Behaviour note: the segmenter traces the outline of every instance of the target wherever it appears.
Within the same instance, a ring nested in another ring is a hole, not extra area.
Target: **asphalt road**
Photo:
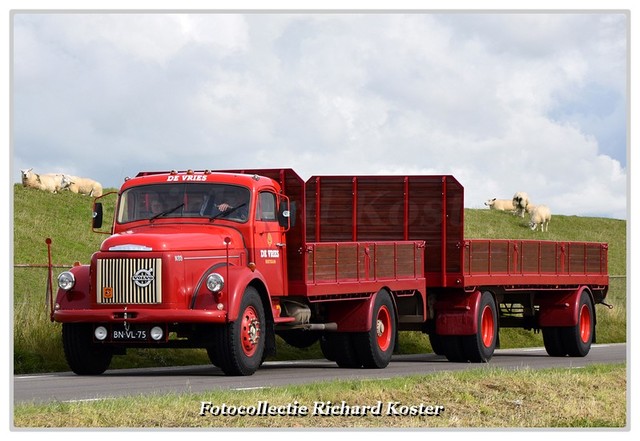
[[[78,376],[70,372],[35,375],[13,376],[13,403],[33,402],[38,403],[55,401],[66,402],[98,400],[116,397],[172,393],[201,392],[226,389],[244,390],[345,379],[380,379],[411,375],[479,368],[502,368],[507,369],[530,368],[536,369],[557,367],[568,368],[578,368],[597,363],[618,363],[627,361],[627,344],[593,345],[590,352],[585,358],[557,358],[548,356],[543,348],[497,350],[489,364],[451,363],[443,357],[432,354],[405,355],[395,356],[387,368],[380,370],[356,369],[343,369],[326,360],[317,360],[278,362],[267,362],[251,377],[225,377],[219,369],[210,365],[164,368],[110,370],[99,376]]]

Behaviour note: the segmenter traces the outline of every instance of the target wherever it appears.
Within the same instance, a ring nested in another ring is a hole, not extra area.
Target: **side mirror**
[[[287,229],[291,228],[295,225],[296,211],[295,209],[296,207],[295,203],[290,203],[288,199],[283,199],[280,203],[278,213],[278,221],[280,226]]]
[[[94,229],[98,229],[102,227],[103,219],[103,207],[102,203],[98,202],[94,203],[92,218],[92,225]]]

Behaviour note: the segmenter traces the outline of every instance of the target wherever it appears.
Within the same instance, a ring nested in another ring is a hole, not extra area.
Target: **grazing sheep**
[[[64,182],[65,188],[67,188],[74,193],[82,194],[87,195],[94,197],[102,196],[103,191],[102,186],[99,182],[89,178],[85,178],[69,175],[64,175]]]
[[[498,199],[494,198],[486,201],[484,204],[493,210],[506,211],[514,211],[514,206],[512,200]]]
[[[551,217],[551,212],[549,208],[545,205],[539,205],[531,212],[530,225],[531,230],[536,230],[539,224],[543,233],[546,226],[546,231],[548,231],[548,228]]]
[[[48,191],[52,193],[57,193],[63,189],[63,174],[56,174],[52,173],[48,174],[40,174],[34,173],[32,168],[25,170],[21,170],[23,186],[30,187],[45,191]]]
[[[520,217],[524,218],[524,214],[527,210],[527,207],[529,203],[529,196],[524,192],[517,192],[514,196],[512,202],[515,209],[515,214],[520,216]]]

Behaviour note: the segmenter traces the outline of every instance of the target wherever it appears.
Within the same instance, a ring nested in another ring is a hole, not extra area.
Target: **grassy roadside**
[[[627,426],[627,384],[626,365],[594,365],[582,369],[508,370],[485,367],[457,373],[448,372],[386,380],[338,381],[301,386],[282,387],[247,391],[214,391],[202,394],[163,395],[69,403],[59,402],[47,405],[21,404],[14,408],[14,425],[16,429],[43,428],[289,428],[303,429],[320,428],[334,429],[357,428],[487,428],[491,429],[538,428],[623,428]],[[262,406],[264,415],[254,415],[262,402],[267,403],[274,413],[281,408],[290,410],[290,416],[269,415]],[[344,415],[346,407],[353,413],[364,406],[374,407],[366,416]],[[380,401],[381,416],[374,411]],[[200,416],[204,401],[206,411]]]
[[[203,394],[164,395],[70,403],[59,402],[46,405],[22,404],[13,406],[13,424],[16,431],[41,428],[280,428],[314,429],[369,428],[487,428],[491,429],[536,428],[624,428],[628,424],[626,365],[602,365],[579,369],[505,371],[492,368],[490,364],[464,373],[442,373],[381,381],[341,381],[305,386],[248,391],[210,392]],[[14,264],[46,264],[45,238],[50,237],[54,240],[53,263],[70,264],[77,260],[85,263],[106,236],[91,233],[89,227],[91,200],[69,193],[54,195],[16,187],[14,193]],[[15,374],[69,370],[63,355],[59,325],[49,322],[45,304],[46,270],[17,267],[13,269],[14,370]],[[609,274],[625,276],[626,272],[626,221],[555,215],[548,235],[530,232],[522,220],[508,214],[486,210],[465,210],[465,236],[471,238],[496,238],[605,241],[609,243]],[[274,406],[286,406],[296,402],[313,410],[314,402],[346,403],[351,406],[371,406],[381,401],[385,411],[389,402],[407,406],[432,405],[445,407],[439,416],[313,416],[199,416],[202,401],[222,406],[255,406],[263,400]],[[598,343],[626,342],[627,315],[626,278],[613,279],[607,301],[616,307],[610,310],[598,305]],[[115,357],[112,368],[198,364],[209,364],[206,354],[203,350],[139,350],[128,352],[127,357]],[[500,332],[502,348],[543,345],[540,334],[522,330],[506,329]],[[400,353],[430,352],[429,338],[418,332],[400,333]],[[294,349],[279,341],[278,359],[321,358],[317,344],[305,350]]]
[[[67,192],[52,194],[14,185],[14,264],[44,265],[47,261],[47,251],[44,239],[50,237],[53,241],[53,263],[70,265],[75,261],[86,262],[107,236],[90,232],[92,198]],[[42,267],[13,267],[14,372],[18,374],[69,370],[62,351],[60,325],[49,321],[45,304],[46,271]],[[609,274],[625,276],[626,272],[626,222],[621,220],[564,216],[554,216],[549,233],[531,232],[524,220],[507,213],[483,209],[479,210],[465,210],[465,236],[469,238],[498,238],[601,241],[609,242]],[[597,335],[599,343],[626,342],[626,279],[612,279],[607,301],[615,307],[610,310],[598,305],[598,326]],[[210,363],[204,350],[167,350],[130,350],[125,357],[116,356],[110,368],[206,364]],[[503,329],[500,336],[501,348],[542,346],[541,334],[518,329]],[[430,352],[431,348],[426,335],[416,332],[402,332],[400,338],[400,353]],[[277,360],[322,358],[318,344],[303,350],[293,348],[279,340]],[[63,269],[56,268],[54,276]]]

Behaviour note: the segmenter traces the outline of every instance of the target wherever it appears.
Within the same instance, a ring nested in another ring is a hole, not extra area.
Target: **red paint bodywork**
[[[77,283],[71,292],[58,291],[53,318],[59,322],[111,323],[125,320],[140,323],[220,324],[236,320],[245,287],[254,286],[261,294],[269,318],[275,325],[290,323],[292,318],[281,315],[280,303],[290,297],[322,309],[324,320],[336,323],[339,331],[364,331],[370,328],[374,296],[383,289],[390,292],[397,309],[399,329],[426,329],[431,323],[440,335],[473,335],[477,330],[477,310],[482,292],[489,291],[501,302],[516,302],[523,294],[533,299],[539,326],[567,326],[576,323],[578,294],[586,289],[597,303],[605,298],[608,286],[607,244],[562,242],[464,239],[463,187],[453,176],[315,176],[304,181],[291,169],[233,170],[222,173],[199,171],[142,173],[124,183],[118,194],[137,186],[169,184],[179,182],[195,186],[213,181],[248,188],[252,198],[248,221],[241,223],[200,217],[186,218],[161,218],[120,224],[114,221],[113,230],[88,265],[73,268]],[[161,303],[152,304],[98,304],[96,272],[97,259],[125,259],[142,256],[162,260]],[[291,202],[293,224],[289,229],[256,220],[257,195],[261,192],[275,193],[278,203]],[[213,295],[204,286],[203,279],[214,270],[225,276],[225,286],[221,294]],[[135,246],[147,247],[149,251],[135,251]]]

